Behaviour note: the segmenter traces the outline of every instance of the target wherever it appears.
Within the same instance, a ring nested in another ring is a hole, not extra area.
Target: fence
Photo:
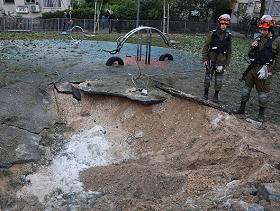
[[[65,31],[73,26],[79,26],[83,28],[86,32],[91,33],[97,33],[126,32],[136,28],[136,20],[121,20],[123,21],[111,20],[113,21],[101,19],[95,24],[93,19],[74,19],[74,24],[70,25],[67,20],[62,18],[42,19],[31,18],[13,17],[0,17],[0,31],[19,31],[42,32],[58,32]],[[218,25],[215,23],[200,22],[180,21],[169,21],[169,29],[168,33],[183,34],[206,34],[213,29]],[[140,20],[138,25],[148,26],[156,28],[163,31],[163,21],[153,20]],[[250,28],[246,25],[235,24],[231,24],[228,28],[232,31],[238,32],[247,36],[250,32]]]

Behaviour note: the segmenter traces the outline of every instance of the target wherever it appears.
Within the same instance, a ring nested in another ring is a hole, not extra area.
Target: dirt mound
[[[100,96],[83,95],[83,99],[80,105],[74,102],[70,103],[68,98],[69,110],[65,109],[64,114],[69,125],[76,130],[84,130],[100,124],[107,130],[105,135],[108,140],[121,145],[128,145],[134,151],[136,159],[129,159],[119,163],[107,166],[90,168],[81,172],[80,177],[85,190],[102,191],[106,194],[96,202],[94,209],[107,207],[109,211],[113,206],[115,210],[166,210],[171,209],[180,210],[197,207],[204,209],[208,209],[215,205],[223,209],[228,199],[239,199],[251,203],[260,203],[257,196],[251,194],[257,190],[260,183],[279,181],[279,171],[272,167],[280,158],[278,151],[273,147],[279,145],[279,128],[274,125],[267,125],[265,130],[257,130],[254,124],[245,122],[227,114],[205,106],[200,105],[175,97],[160,104],[152,105],[141,105],[125,99]],[[230,183],[234,188],[226,191]],[[81,118],[85,113],[91,115]],[[71,110],[74,116],[69,116]]]
[[[273,166],[280,161],[279,146],[279,126],[266,123],[265,130],[256,130],[256,124],[240,120],[233,116],[215,109],[179,98],[170,98],[162,103],[151,105],[143,105],[124,98],[98,95],[82,94],[81,101],[74,99],[72,95],[53,92],[54,112],[59,112],[61,120],[72,129],[64,133],[65,138],[59,151],[56,142],[48,149],[52,156],[44,148],[43,158],[51,156],[49,164],[38,166],[33,170],[28,163],[11,167],[17,176],[26,175],[24,186],[17,189],[17,193],[10,192],[14,201],[9,204],[2,203],[2,210],[13,210],[9,205],[14,204],[22,210],[42,209],[71,210],[204,210],[213,209],[226,210],[230,209],[245,210],[245,206],[252,207],[256,210],[266,208],[276,211],[279,204],[271,204],[256,195],[261,183],[274,183],[279,181],[280,177],[279,170]],[[5,190],[10,187],[2,186]]]

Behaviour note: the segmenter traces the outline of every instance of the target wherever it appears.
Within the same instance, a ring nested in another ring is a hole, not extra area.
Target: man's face
[[[261,33],[262,38],[263,37],[267,37],[269,33],[268,29],[266,28],[262,28],[260,29]]]
[[[224,30],[222,31],[226,30],[227,26],[227,24],[223,23],[221,23],[220,26],[221,30]]]

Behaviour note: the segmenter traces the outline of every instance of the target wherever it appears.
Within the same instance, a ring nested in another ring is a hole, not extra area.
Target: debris
[[[139,131],[135,136],[136,139],[142,138],[143,132],[141,131]]]
[[[148,91],[145,89],[144,88],[141,92],[141,95],[147,96],[148,95]]]
[[[72,93],[73,91],[72,95],[73,93],[73,98],[74,98],[79,101],[81,101],[81,95],[79,91],[79,89],[75,88],[77,87],[72,86]]]
[[[159,84],[156,83],[155,86],[156,87],[172,95],[178,96],[190,101],[200,104],[208,106],[219,110],[228,113],[229,115],[233,114],[231,112],[222,107],[217,105],[217,104],[209,102],[198,97],[188,94],[185,93],[170,87],[167,87],[163,85]]]
[[[280,183],[263,183],[261,187],[259,189],[258,194],[257,194],[259,198],[263,198],[267,200],[268,202],[275,201],[280,201]]]
[[[88,117],[92,115],[89,113],[84,113],[80,115],[83,117]]]

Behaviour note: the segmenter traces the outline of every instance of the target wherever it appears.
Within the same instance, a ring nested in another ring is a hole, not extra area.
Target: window
[[[261,3],[259,2],[255,2],[254,13],[260,13],[261,5]]]
[[[238,5],[238,9],[239,11],[244,10],[246,11],[247,9],[247,3],[239,3]]]
[[[35,0],[25,0],[25,4],[34,4],[35,2]]]
[[[4,0],[4,3],[14,3],[14,0]]]
[[[279,14],[280,8],[280,2],[275,1],[273,7],[272,6],[271,16],[280,16],[280,12]]]
[[[44,6],[45,7],[61,7],[61,3],[60,0],[43,0]]]
[[[25,14],[29,13],[28,10],[29,9],[25,6],[18,6],[20,7],[16,7],[16,13],[27,13]]]

